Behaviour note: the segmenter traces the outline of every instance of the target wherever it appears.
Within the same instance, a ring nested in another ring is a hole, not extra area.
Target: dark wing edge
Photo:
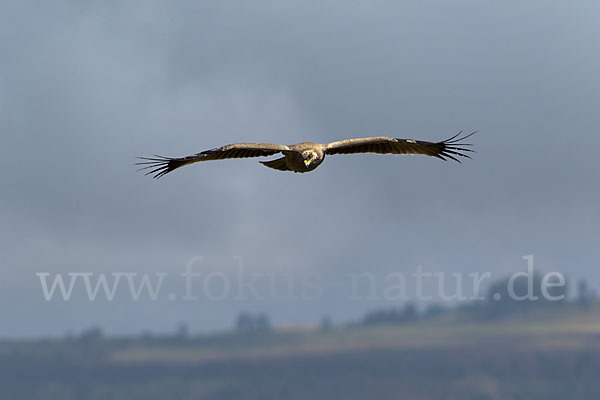
[[[134,164],[142,167],[136,171],[150,170],[144,174],[149,175],[154,174],[153,178],[157,179],[174,170],[183,166],[197,162],[235,158],[244,158],[270,156],[289,149],[287,146],[264,143],[237,143],[205,151],[189,156],[177,158],[167,157],[156,155],[152,157],[137,157],[140,161]]]
[[[157,179],[170,172],[189,163],[191,163],[195,156],[191,156],[180,158],[173,158],[156,155],[153,156],[156,158],[142,157],[136,157],[140,160],[144,160],[134,163],[138,166],[143,166],[136,171],[150,170],[145,173],[145,175],[154,174],[153,178]]]
[[[442,149],[439,153],[434,155],[434,156],[443,160],[447,162],[447,157],[448,158],[457,162],[462,163],[456,156],[471,159],[471,156],[465,153],[474,153],[473,149],[463,147],[465,146],[474,146],[470,143],[465,143],[464,140],[474,135],[478,131],[475,131],[467,135],[461,136],[462,130],[452,137],[443,141],[437,143],[435,144],[442,145]]]

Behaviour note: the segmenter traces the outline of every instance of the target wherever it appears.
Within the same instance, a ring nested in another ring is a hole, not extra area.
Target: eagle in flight
[[[467,153],[474,151],[465,147],[473,144],[463,142],[476,132],[460,137],[462,131],[445,141],[434,142],[386,137],[369,137],[343,140],[325,144],[310,142],[304,142],[292,145],[282,145],[266,143],[236,143],[205,151],[189,156],[178,158],[172,158],[160,156],[154,156],[154,158],[138,157],[141,161],[135,164],[143,166],[138,170],[149,170],[146,175],[153,174],[153,178],[158,178],[180,167],[197,162],[235,158],[265,157],[281,153],[283,157],[268,161],[260,161],[264,166],[283,171],[290,171],[304,173],[316,169],[323,161],[326,155],[365,153],[390,154],[420,154],[435,157],[444,160],[450,159],[460,163],[459,157],[470,158]]]

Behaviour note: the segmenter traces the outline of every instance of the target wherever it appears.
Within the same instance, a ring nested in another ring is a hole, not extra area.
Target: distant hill
[[[410,399],[600,399],[600,307],[594,303],[586,308],[570,305],[558,308],[532,310],[493,320],[474,320],[457,311],[406,324],[342,327],[314,330],[232,332],[215,335],[146,336],[134,338],[106,338],[98,331],[62,340],[30,341],[5,341],[0,343],[0,384],[4,397],[23,399],[187,399],[191,398],[214,399],[329,399],[333,397],[348,399],[396,399],[400,397]]]

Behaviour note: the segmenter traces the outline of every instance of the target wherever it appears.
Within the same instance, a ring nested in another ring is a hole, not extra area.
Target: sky
[[[583,278],[599,290],[598,243],[600,222],[596,151],[600,146],[600,54],[598,50],[600,3],[593,1],[328,1],[58,1],[50,3],[6,0],[0,6],[0,166],[0,337],[58,336],[100,326],[109,334],[168,333],[183,320],[195,333],[228,329],[240,311],[266,312],[276,325],[312,324],[329,315],[337,323],[359,318],[367,310],[418,301],[413,275],[418,268],[431,273],[462,274],[465,293],[469,293],[468,273],[489,273],[497,279],[528,268],[524,256],[533,255],[538,272],[560,271],[572,282]],[[135,170],[135,156],[183,156],[234,142],[326,142],[361,136],[384,136],[439,141],[461,132],[479,131],[470,140],[477,152],[462,164],[421,156],[330,156],[312,173],[296,174],[267,169],[251,159],[194,164],[156,181]],[[124,273],[111,301],[100,294],[91,301],[84,289],[85,275],[94,283],[103,273],[109,281]],[[69,273],[76,277],[71,298],[44,298],[43,273],[50,285],[58,273],[68,285]],[[147,274],[152,283],[165,277],[156,300],[144,291],[134,301],[126,284]],[[399,300],[388,292],[398,274],[405,277],[406,296]],[[425,286],[437,301],[436,283],[430,278]],[[188,269],[201,276],[182,277]]]

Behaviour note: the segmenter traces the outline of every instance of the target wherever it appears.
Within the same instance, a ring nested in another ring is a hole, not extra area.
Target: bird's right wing
[[[289,146],[266,143],[235,143],[195,154],[186,157],[176,158],[165,157],[156,155],[152,158],[144,157],[138,157],[141,161],[135,164],[143,166],[138,170],[149,170],[145,175],[154,174],[153,178],[158,178],[180,167],[197,162],[235,158],[245,158],[266,156],[270,156],[285,151],[289,150]]]

